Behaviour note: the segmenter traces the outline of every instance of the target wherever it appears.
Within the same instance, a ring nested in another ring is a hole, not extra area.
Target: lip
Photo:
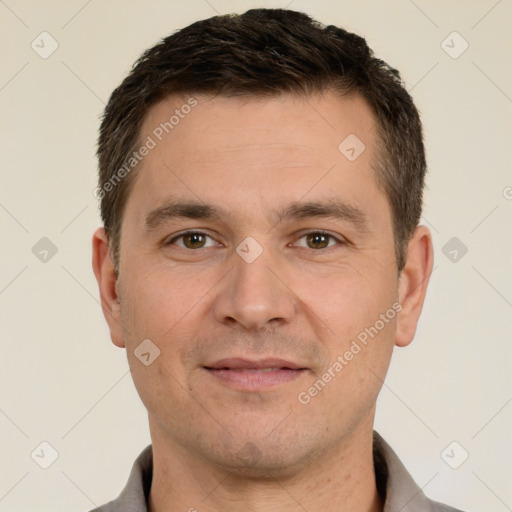
[[[234,370],[251,369],[280,368],[284,368],[292,370],[296,370],[305,369],[290,361],[274,358],[268,358],[256,361],[242,358],[225,358],[204,366],[205,368],[217,370],[224,369]]]
[[[292,362],[281,359],[270,358],[257,361],[240,358],[229,358],[219,360],[203,367],[216,381],[228,386],[238,391],[253,392],[268,390],[290,382],[301,376],[307,369],[303,368]]]

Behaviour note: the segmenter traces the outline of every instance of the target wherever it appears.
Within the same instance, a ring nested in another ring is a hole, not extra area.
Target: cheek
[[[324,341],[329,353],[329,361],[321,372],[313,376],[298,398],[301,404],[310,404],[312,413],[321,415],[329,410],[327,422],[340,417],[354,425],[372,410],[386,375],[393,350],[396,321],[395,309],[382,309],[384,316],[388,310],[387,322],[374,315],[354,314],[349,322],[344,322],[342,318],[334,327],[336,333]],[[337,428],[335,422],[332,427]]]
[[[192,418],[200,413],[190,400],[183,376],[176,367],[172,365],[173,361],[167,348],[163,347],[160,355],[150,366],[145,366],[133,355],[129,356],[129,363],[134,384],[141,399],[149,413],[155,415],[163,425],[173,428],[179,428],[183,421],[182,417],[184,413]]]
[[[303,276],[292,286],[297,295],[304,303],[304,311],[311,311],[320,321],[323,326],[327,336],[335,338],[342,347],[348,338],[356,337],[361,331],[374,325],[379,319],[381,314],[385,314],[397,299],[398,293],[398,282],[389,272],[382,272],[375,268],[363,270],[348,266],[341,271],[324,275]],[[386,331],[390,330],[393,318],[387,318]]]
[[[158,270],[145,273],[140,270],[127,275],[135,276],[126,287],[126,294],[124,319],[130,331],[147,338],[163,339],[172,335],[175,330],[182,331],[190,320],[195,318],[201,309],[201,305],[208,291],[212,288],[215,281],[204,276],[200,279],[185,276],[175,269],[159,267]]]
[[[323,286],[307,287],[312,291],[307,295],[302,291],[307,300],[307,309],[313,311],[315,316],[321,319],[319,326],[323,334],[319,336],[326,352],[328,362],[321,375],[315,375],[310,382],[312,394],[318,393],[318,399],[314,398],[316,408],[329,407],[329,402],[341,415],[348,405],[362,414],[371,407],[380,389],[388,368],[394,345],[396,322],[397,279],[390,273],[381,271],[375,267],[364,271],[352,268],[344,273],[330,276]]]

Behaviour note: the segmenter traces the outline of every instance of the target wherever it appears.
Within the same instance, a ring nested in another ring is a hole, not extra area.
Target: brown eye
[[[204,233],[200,232],[187,232],[180,235],[169,241],[166,245],[175,245],[187,249],[200,249],[217,245],[217,243],[209,236]]]
[[[190,249],[195,249],[203,247],[206,241],[206,236],[200,233],[191,233],[183,236],[183,242],[186,247]]]
[[[329,244],[329,242],[332,237],[328,235],[321,233],[309,233],[306,237],[306,241],[309,248],[316,249],[321,249],[326,248]]]
[[[321,231],[312,231],[302,235],[295,241],[293,245],[307,249],[321,250],[324,249],[328,250],[331,249],[335,249],[339,246],[346,245],[346,240],[341,235],[338,237],[329,233]]]

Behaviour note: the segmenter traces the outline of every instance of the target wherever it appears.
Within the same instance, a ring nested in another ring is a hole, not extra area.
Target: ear
[[[406,262],[399,281],[399,299],[402,309],[398,316],[395,344],[401,347],[406,346],[412,342],[416,331],[418,321],[422,310],[433,265],[433,250],[431,234],[428,228],[424,226],[418,226],[408,244]]]
[[[94,273],[98,283],[100,294],[102,310],[110,330],[112,342],[120,348],[125,347],[120,310],[120,303],[117,291],[117,285],[118,281],[110,255],[108,240],[104,228],[99,228],[93,233],[92,244],[92,264]]]

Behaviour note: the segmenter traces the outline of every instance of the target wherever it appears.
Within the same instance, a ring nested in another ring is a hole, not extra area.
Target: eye
[[[320,249],[325,249],[334,246],[338,244],[343,244],[343,242],[332,235],[321,231],[317,232],[311,232],[304,235],[299,238],[294,244],[296,246],[319,250]]]
[[[166,243],[165,245],[175,245],[187,249],[199,249],[218,245],[216,241],[209,236],[204,233],[200,232],[189,232],[183,233],[175,237]]]

